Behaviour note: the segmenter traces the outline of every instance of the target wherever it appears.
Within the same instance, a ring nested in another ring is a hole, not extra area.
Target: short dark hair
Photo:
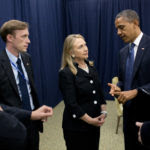
[[[116,18],[115,19],[115,20],[121,17],[125,18],[128,22],[133,22],[134,20],[138,20],[136,21],[140,22],[139,17],[136,11],[129,9],[125,9],[127,10],[124,10],[117,14]]]
[[[1,26],[0,31],[1,38],[2,38],[5,43],[7,40],[7,36],[8,34],[12,34],[13,36],[14,32],[14,31],[19,30],[23,30],[29,27],[28,23],[22,21],[16,20],[10,20],[6,22]]]

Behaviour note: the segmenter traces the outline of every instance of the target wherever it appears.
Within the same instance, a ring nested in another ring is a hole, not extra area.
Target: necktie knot
[[[18,58],[16,63],[20,66],[21,64],[21,60],[22,59]]]
[[[129,49],[130,53],[134,48],[135,44],[133,43],[132,42]]]

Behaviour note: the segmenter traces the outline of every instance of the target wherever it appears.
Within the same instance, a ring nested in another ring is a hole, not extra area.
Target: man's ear
[[[12,41],[14,37],[13,36],[12,34],[8,34],[6,37],[6,40],[10,42]]]
[[[135,25],[139,26],[139,21],[135,19],[133,22]]]

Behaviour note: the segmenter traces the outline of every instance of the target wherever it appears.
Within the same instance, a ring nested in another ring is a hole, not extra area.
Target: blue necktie
[[[127,59],[126,64],[126,70],[125,77],[124,90],[130,90],[131,88],[132,76],[134,61],[134,48],[135,44],[133,42],[130,46]]]
[[[21,61],[19,57],[17,61],[18,69],[21,71],[19,72],[18,70],[19,84],[19,85],[22,97],[22,105],[23,109],[30,110],[31,110],[30,101],[29,95],[27,87],[26,80],[24,76],[23,71],[21,64]]]

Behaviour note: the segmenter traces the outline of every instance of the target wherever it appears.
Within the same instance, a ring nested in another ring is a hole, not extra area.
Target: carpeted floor
[[[64,106],[63,102],[60,102],[54,109],[54,114],[52,118],[49,118],[48,122],[44,123],[44,133],[40,135],[40,150],[66,150],[62,132],[61,124],[62,120],[62,115]],[[117,115],[115,103],[114,101],[107,101],[107,106],[108,116],[105,123],[102,127],[101,129],[100,146],[100,150],[124,150],[123,146],[124,142],[123,140],[122,125],[122,118],[119,127],[119,129],[118,134],[115,133],[117,120]]]

